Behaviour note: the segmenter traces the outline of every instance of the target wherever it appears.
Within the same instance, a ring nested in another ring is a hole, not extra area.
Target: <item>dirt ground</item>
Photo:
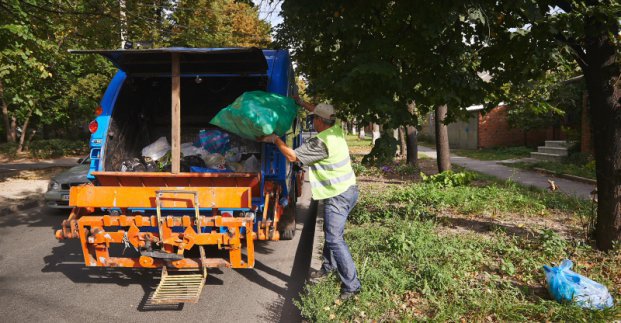
[[[66,167],[53,167],[44,169],[19,171],[0,173],[0,208],[7,207],[21,202],[25,199],[43,199],[43,194],[46,192],[49,180],[55,175],[67,169]]]

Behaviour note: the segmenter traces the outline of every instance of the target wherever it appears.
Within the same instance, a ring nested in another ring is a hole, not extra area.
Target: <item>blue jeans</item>
[[[327,272],[337,270],[341,280],[343,292],[354,292],[359,290],[361,286],[353,260],[343,236],[345,224],[348,216],[350,212],[357,202],[359,194],[358,189],[356,185],[352,185],[344,192],[337,196],[329,198],[324,200],[324,225],[325,241],[323,249],[323,260],[322,269]]]

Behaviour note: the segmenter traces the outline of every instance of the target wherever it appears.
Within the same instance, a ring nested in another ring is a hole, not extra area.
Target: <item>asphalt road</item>
[[[59,242],[52,236],[68,212],[58,212],[46,208],[25,210],[16,214],[0,216],[0,321],[7,322],[37,321],[42,322],[124,321],[139,322],[297,322],[302,320],[292,301],[302,289],[311,260],[316,208],[310,201],[309,185],[305,185],[306,190],[297,205],[297,231],[294,241],[256,242],[256,264],[254,269],[215,269],[210,271],[199,303],[167,306],[151,306],[144,303],[155,289],[159,280],[159,271],[150,271],[125,269],[115,270],[84,267],[78,240]]]

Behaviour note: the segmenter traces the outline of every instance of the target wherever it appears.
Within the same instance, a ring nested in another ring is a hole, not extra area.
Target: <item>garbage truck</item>
[[[99,54],[110,60],[118,69],[107,88],[91,122],[89,183],[71,187],[68,199],[73,211],[54,234],[58,240],[79,239],[86,267],[161,269],[161,279],[149,302],[156,304],[198,302],[209,268],[253,268],[255,263],[254,240],[291,240],[295,233],[295,204],[302,191],[303,171],[297,164],[289,163],[274,145],[240,138],[230,133],[228,148],[237,164],[231,171],[193,172],[183,163],[187,159],[182,152],[206,132],[218,130],[209,122],[219,111],[247,91],[264,91],[290,97],[297,92],[290,56],[287,50],[265,50],[254,48],[163,48],[138,50],[76,50],[74,54]],[[146,160],[141,152],[158,141],[170,145],[165,162]],[[301,144],[300,123],[296,118],[282,139],[294,148]],[[228,150],[217,156],[220,161],[229,162]],[[210,158],[215,155],[207,153],[203,157]]]

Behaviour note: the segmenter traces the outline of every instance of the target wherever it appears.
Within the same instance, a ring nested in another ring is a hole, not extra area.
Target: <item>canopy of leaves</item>
[[[41,128],[48,124],[48,136],[65,136],[75,133],[75,128],[84,128],[115,69],[106,60],[96,55],[69,55],[67,49],[108,49],[119,48],[121,41],[121,27],[126,31],[127,40],[152,43],[155,47],[179,46],[202,47],[220,47],[267,46],[271,40],[269,25],[258,18],[258,9],[247,3],[230,0],[207,0],[193,1],[153,0],[147,1],[125,0],[124,20],[118,0],[83,1],[35,0],[8,0],[0,2],[0,63],[0,102],[7,104],[2,128],[7,128],[8,120],[15,120],[16,128],[3,131],[16,131],[29,119],[32,128]]]
[[[278,27],[277,41],[283,46],[292,48],[295,58],[316,94],[339,104],[341,115],[352,114],[365,120],[393,126],[416,123],[416,119],[407,110],[407,103],[414,99],[423,114],[441,104],[447,104],[452,107],[449,120],[465,113],[460,107],[481,103],[484,99],[486,84],[478,75],[480,62],[476,53],[482,48],[474,46],[463,40],[470,38],[474,31],[470,20],[478,18],[470,15],[469,8],[461,1],[317,1],[304,0],[284,3],[282,7],[283,24]]]

